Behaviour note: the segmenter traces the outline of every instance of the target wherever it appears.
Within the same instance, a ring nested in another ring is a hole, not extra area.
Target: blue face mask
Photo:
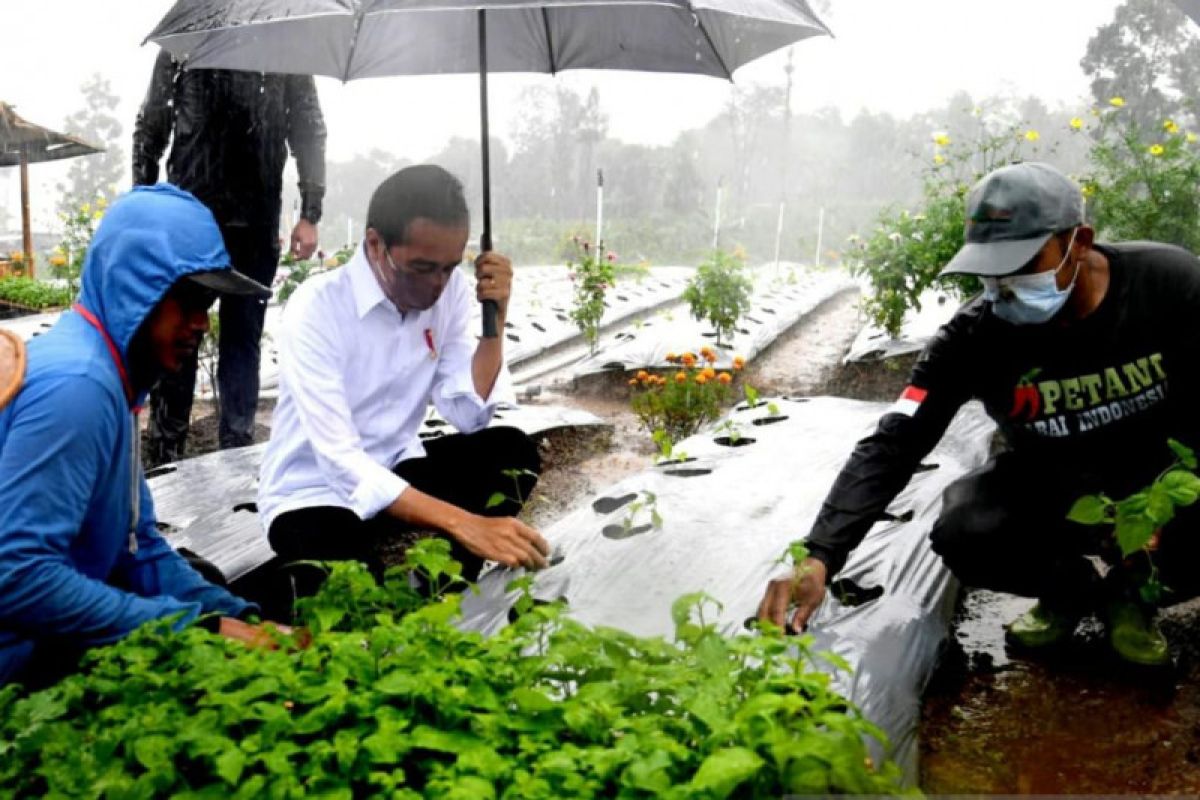
[[[1016,275],[1002,278],[982,277],[985,299],[991,302],[994,313],[1000,318],[1015,325],[1041,324],[1051,320],[1062,308],[1073,291],[1078,275],[1080,265],[1076,261],[1075,272],[1070,283],[1065,289],[1059,290],[1057,286],[1057,273],[1066,266],[1075,240],[1076,228],[1073,232],[1062,261],[1054,270],[1027,275]]]

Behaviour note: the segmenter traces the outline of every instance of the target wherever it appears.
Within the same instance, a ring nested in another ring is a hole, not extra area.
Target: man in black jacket
[[[1111,555],[1111,527],[1084,526],[1066,518],[1081,495],[1103,493],[1118,499],[1147,486],[1173,459],[1168,439],[1200,446],[1200,379],[1200,261],[1177,247],[1150,243],[1100,245],[1084,221],[1080,190],[1058,171],[1043,163],[1006,166],[982,178],[967,198],[966,243],[942,272],[979,275],[985,289],[938,332],[915,366],[902,399],[882,417],[874,434],[859,442],[823,504],[806,542],[810,555],[789,579],[771,582],[759,608],[760,617],[801,630],[824,596],[826,585],[939,440],[962,404],[978,398],[1002,431],[1009,449],[946,489],[942,513],[931,532],[932,547],[964,584],[1038,598],[1038,605],[1007,627],[1009,644],[1037,649],[1068,639],[1082,615],[1096,609],[1107,612],[1110,642],[1121,658],[1154,666],[1168,661],[1167,645],[1138,589],[1154,566],[1171,602],[1197,592],[1196,558],[1200,555],[1200,505],[1186,507],[1155,536],[1153,558],[1116,559],[1103,577],[1090,556]]]
[[[264,285],[271,285],[279,261],[282,176],[289,147],[296,160],[302,204],[300,217],[291,234],[290,250],[297,258],[309,258],[315,249],[324,193],[324,147],[326,132],[312,77],[223,70],[188,69],[164,51],[157,58],[151,83],[135,126],[133,144],[133,184],[155,184],[159,177],[159,161],[173,137],[167,165],[167,180],[194,194],[214,213],[235,268]],[[259,385],[260,342],[266,310],[265,301],[252,298],[226,298],[220,303],[218,342],[219,443],[222,448],[251,445]],[[196,360],[179,373],[162,381],[152,394],[148,460],[156,464],[177,459],[184,453],[195,382]]]

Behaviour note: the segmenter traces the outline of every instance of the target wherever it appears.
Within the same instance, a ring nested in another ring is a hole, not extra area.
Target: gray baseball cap
[[[969,192],[966,208],[965,243],[940,274],[969,274],[989,276],[1002,276],[1018,271],[1030,261],[1053,235],[1083,223],[1083,200],[1080,188],[1055,168],[1045,163],[1028,162],[999,168],[982,178]]]

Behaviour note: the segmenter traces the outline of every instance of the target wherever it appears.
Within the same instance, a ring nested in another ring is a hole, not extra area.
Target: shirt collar
[[[379,304],[388,302],[367,258],[365,243],[362,243],[357,249],[350,261],[344,268],[348,270],[358,318],[362,319]]]

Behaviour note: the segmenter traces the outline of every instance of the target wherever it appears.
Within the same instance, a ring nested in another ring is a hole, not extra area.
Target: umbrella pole
[[[27,156],[24,148],[22,146],[19,164],[21,199],[21,208],[23,231],[23,245],[26,273],[30,278],[34,277],[34,271],[32,237],[30,217],[29,190],[28,163]]]
[[[485,10],[479,9],[478,14],[480,95],[482,195],[482,232],[480,242],[481,252],[492,251],[492,233],[490,191],[490,149],[489,134],[487,44]],[[488,300],[482,303],[482,334],[484,338],[494,338],[498,337],[497,318],[498,307],[496,301]]]

